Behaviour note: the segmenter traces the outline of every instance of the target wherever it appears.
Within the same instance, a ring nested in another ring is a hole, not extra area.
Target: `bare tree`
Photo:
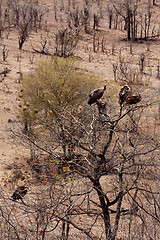
[[[49,88],[44,87],[36,84],[36,91],[34,91],[34,76],[32,72],[31,80],[27,79],[27,88],[25,89],[23,84],[23,99],[25,105],[27,99],[29,103],[23,112],[24,120],[28,119],[29,125],[28,132],[23,135],[19,134],[28,147],[32,147],[32,158],[28,159],[28,163],[36,173],[38,182],[41,182],[41,187],[30,200],[24,199],[25,205],[22,204],[21,214],[27,213],[27,218],[36,224],[27,225],[27,229],[31,229],[30,236],[26,235],[28,231],[21,233],[28,239],[36,233],[42,234],[44,240],[48,238],[53,234],[58,237],[61,229],[61,235],[62,239],[66,239],[74,233],[76,233],[79,239],[107,239],[115,240],[117,236],[120,236],[120,228],[121,224],[130,230],[125,234],[131,239],[135,233],[136,239],[146,238],[150,235],[158,234],[157,230],[153,231],[152,227],[147,227],[149,222],[156,226],[160,222],[159,207],[159,193],[156,183],[156,178],[158,181],[159,168],[159,141],[157,141],[158,133],[158,129],[156,133],[148,132],[147,124],[151,130],[153,124],[152,117],[145,122],[145,117],[156,103],[143,100],[139,103],[134,105],[127,105],[117,107],[117,103],[107,103],[102,111],[100,102],[90,107],[83,98],[89,93],[89,88],[85,87],[81,93],[77,85],[70,86],[70,90],[65,87],[68,71],[72,75],[74,71],[77,73],[78,69],[70,68],[64,64],[65,71],[60,68],[59,63],[62,59],[54,59],[54,74],[56,68],[58,71],[54,81],[60,76],[60,81],[53,83],[51,82],[54,78],[49,67],[49,75],[46,74],[47,66],[44,67],[45,74],[39,75],[37,79],[43,79],[43,83],[48,84]],[[1,216],[3,221],[8,220],[14,234],[20,234],[20,229],[13,219],[13,215],[9,217],[9,211],[3,207]],[[141,227],[136,232],[136,223],[141,221]],[[120,219],[127,219],[130,215],[130,220],[128,224]],[[60,92],[55,90],[56,86],[59,86]],[[49,76],[49,82],[46,81],[46,76]],[[46,189],[44,198],[44,189]],[[149,207],[150,203],[153,208]],[[147,228],[147,232],[143,230]],[[104,94],[104,101],[106,97]],[[155,179],[154,185],[153,178]],[[73,85],[73,75],[72,80]]]
[[[158,59],[157,68],[157,78],[160,78],[160,70],[159,61]]]
[[[98,16],[94,13],[93,18],[93,27],[94,31],[96,29],[98,29],[99,25],[99,20]]]
[[[125,25],[124,29],[127,30],[127,40],[134,39],[137,37],[136,34],[136,27],[137,25],[136,20],[137,22],[136,18],[138,6],[138,1],[134,1],[126,0],[124,2],[119,4],[119,6],[118,7],[115,3],[113,6],[118,15],[119,15],[124,19]]]
[[[152,24],[153,28],[152,31],[152,35],[150,30],[151,28],[151,21],[152,17],[151,6],[151,1],[143,2],[143,4],[141,4],[141,2],[137,0],[132,1],[128,0],[124,0],[119,2],[113,1],[114,12],[115,11],[117,15],[121,17],[124,23],[124,28],[127,32],[127,39],[132,41],[138,38],[143,38],[148,39],[146,38],[152,37],[155,28],[155,24],[153,22]],[[138,36],[139,34],[140,32],[140,36]]]
[[[156,1],[154,0],[153,1],[153,5],[156,5]]]
[[[37,30],[37,28],[41,28],[41,25],[42,19],[45,14],[48,10],[46,9],[42,9],[35,4],[37,3],[25,4],[26,3],[20,4],[20,3],[16,1],[17,2],[10,2],[8,3],[10,7],[11,11],[11,13],[10,13],[12,17],[11,21],[13,22],[18,31],[18,37],[19,49],[22,49],[22,47],[24,43],[28,38],[32,30],[38,31]]]
[[[109,29],[113,28],[112,27],[113,15],[113,9],[108,3],[108,8],[109,22]]]
[[[0,39],[2,37],[3,27],[4,29],[3,22],[3,16],[2,11],[3,13],[2,8],[2,1],[0,1]]]
[[[8,56],[9,51],[10,50],[6,49],[6,45],[3,45],[2,55],[3,57],[3,61],[7,61],[6,60]]]
[[[54,0],[54,17],[57,22],[57,0]]]
[[[112,65],[113,69],[114,77],[115,82],[117,82],[117,70],[118,64],[114,63]]]
[[[76,8],[72,10],[70,9],[69,8],[68,17],[68,27],[73,30],[73,29],[77,29],[81,27],[83,23],[83,17],[82,13],[77,6]]]
[[[88,33],[88,29],[89,17],[89,7],[90,6],[86,5],[83,10],[83,22],[84,28],[86,33]]]
[[[48,182],[53,181],[53,172],[56,168],[60,175],[56,175],[57,189],[53,190],[62,194],[50,199],[51,203],[41,203],[40,198],[42,193],[39,193],[38,204],[36,212],[38,219],[41,219],[43,228],[38,225],[38,233],[45,231],[46,239],[51,230],[50,225],[54,225],[55,220],[62,223],[62,240],[68,235],[72,228],[86,234],[91,239],[97,238],[104,239],[113,239],[117,236],[121,217],[130,215],[132,221],[130,221],[130,229],[134,228],[134,219],[141,219],[143,222],[143,228],[145,228],[150,218],[158,224],[160,220],[157,210],[158,206],[158,191],[154,191],[151,186],[143,185],[147,176],[150,178],[152,174],[148,172],[144,173],[145,170],[149,171],[149,166],[156,167],[159,144],[152,139],[146,136],[143,127],[140,128],[142,113],[146,110],[146,105],[129,107],[120,111],[117,115],[109,116],[104,113],[95,113],[95,105],[93,110],[83,109],[79,116],[75,113],[60,116],[59,125],[63,124],[61,134],[57,132],[60,137],[58,141],[63,143],[62,148],[64,153],[54,152],[49,146],[45,147],[44,143],[40,142],[40,137],[37,142],[31,135],[28,139],[34,146],[42,149],[46,152],[51,152],[46,159],[38,162],[39,170],[38,174],[42,180]],[[59,176],[62,179],[74,179],[72,183],[63,185],[62,191],[57,181]],[[147,208],[151,197],[156,206],[155,212],[151,208]],[[126,208],[122,207],[122,205],[128,197],[128,203]],[[110,176],[115,179],[113,184],[109,183]],[[45,192],[45,200],[46,202],[50,194]],[[80,219],[84,217],[89,220],[82,223]],[[137,239],[148,235],[143,232]],[[102,230],[98,224],[103,221],[103,227]],[[36,224],[40,223],[35,215]],[[95,229],[99,229],[99,234],[95,233]],[[86,223],[91,221],[91,225],[85,224]],[[103,142],[104,136],[108,138]],[[107,189],[104,188],[107,181]],[[43,205],[47,206],[41,210]],[[148,230],[152,236],[151,229]],[[53,125],[50,126],[53,132]],[[54,204],[57,198],[57,205]],[[37,158],[33,158],[33,163]],[[143,135],[140,129],[143,129]],[[130,231],[130,236],[132,235],[132,231]],[[52,227],[53,231],[56,227]]]
[[[139,67],[140,65],[140,71],[143,72],[144,71],[145,61],[145,55],[143,54],[141,54],[140,58],[140,62]]]
[[[79,39],[79,34],[78,30],[74,31],[70,31],[66,28],[61,28],[63,29],[59,29],[57,33],[55,35],[55,42],[56,46],[55,55],[58,56],[62,56],[64,57],[73,55],[73,49],[77,46]]]

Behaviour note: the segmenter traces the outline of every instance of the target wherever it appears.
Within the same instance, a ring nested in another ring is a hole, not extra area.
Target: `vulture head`
[[[88,104],[91,105],[97,102],[97,100],[98,100],[102,97],[104,92],[106,89],[106,83],[103,88],[99,88],[92,91],[89,95],[89,97]]]
[[[22,198],[26,195],[27,191],[27,187],[23,186],[19,186],[21,187],[18,187],[15,191],[12,196],[11,196],[14,201],[19,200],[19,199],[22,200]]]
[[[128,85],[124,85],[121,89],[119,93],[119,104],[122,105],[125,101],[128,96],[131,95],[131,90],[129,86]]]

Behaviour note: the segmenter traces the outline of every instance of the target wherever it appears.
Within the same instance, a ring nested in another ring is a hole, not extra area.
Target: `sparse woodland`
[[[13,158],[8,161],[3,157],[8,155],[1,154],[1,162],[6,161],[2,171],[7,171],[11,173],[1,179],[0,208],[0,239],[8,239],[29,240],[33,239],[42,240],[60,239],[65,240],[87,239],[98,240],[160,240],[160,185],[159,181],[160,171],[160,100],[159,96],[160,90],[159,54],[160,50],[160,1],[142,0],[121,0],[117,1],[91,0],[64,0],[40,1],[0,0],[0,26],[1,56],[0,89],[5,99],[9,98],[10,108],[6,104],[3,110],[8,120],[6,127],[3,131],[7,134],[7,141],[12,138],[14,149],[18,147],[16,162]],[[125,85],[130,91],[130,99],[126,98],[122,104],[119,99],[120,90]],[[94,103],[89,104],[88,100],[98,91],[104,92]],[[138,96],[139,100],[131,104],[132,96]]]

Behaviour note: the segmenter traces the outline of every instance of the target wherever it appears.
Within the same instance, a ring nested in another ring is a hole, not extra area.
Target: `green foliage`
[[[24,76],[21,83],[21,87],[19,95],[21,103],[19,105],[21,119],[25,122],[33,122],[37,121],[41,122],[51,118],[59,118],[59,115],[66,111],[70,111],[74,108],[87,101],[88,97],[88,93],[95,87],[98,82],[97,77],[93,75],[81,70],[77,68],[76,63],[77,63],[74,58],[62,58],[54,57],[54,58],[41,61],[38,63],[34,71]]]

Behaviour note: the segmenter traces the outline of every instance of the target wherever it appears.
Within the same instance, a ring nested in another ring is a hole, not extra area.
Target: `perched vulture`
[[[19,200],[19,199],[22,200],[22,198],[26,195],[27,191],[27,187],[23,186],[19,186],[21,187],[18,187],[11,197],[12,197],[14,201]]]
[[[125,101],[128,96],[131,95],[131,90],[129,86],[128,85],[124,85],[121,89],[119,93],[119,104],[122,105]]]
[[[88,104],[91,105],[94,103],[98,102],[96,101],[98,100],[102,97],[104,92],[106,89],[106,85],[105,83],[104,88],[100,88],[92,91],[89,95],[89,97]]]
[[[125,104],[130,104],[128,105],[135,104],[141,101],[142,97],[141,99],[141,95],[130,95],[132,96],[128,96],[125,101]]]

